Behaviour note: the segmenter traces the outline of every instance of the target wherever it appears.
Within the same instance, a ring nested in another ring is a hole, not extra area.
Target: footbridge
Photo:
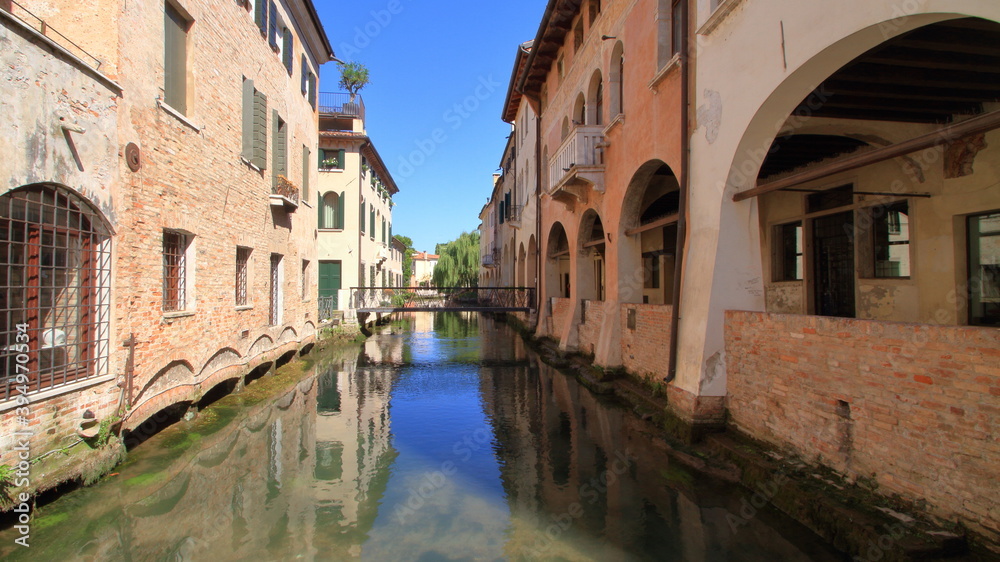
[[[530,313],[536,309],[535,289],[524,287],[354,287],[350,289],[351,305],[360,314],[384,314],[396,312],[432,312],[455,311],[491,312],[521,312]]]

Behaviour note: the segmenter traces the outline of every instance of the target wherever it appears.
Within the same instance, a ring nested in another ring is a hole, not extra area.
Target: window
[[[381,279],[382,283],[383,288],[384,287],[388,286],[387,281],[387,271],[383,269]]]
[[[366,269],[365,265],[362,261],[359,271],[359,287],[366,287],[366,277],[365,275]]]
[[[612,115],[615,115],[624,113],[624,72],[625,68],[624,55],[624,48],[622,42],[617,42],[612,51],[610,76],[611,88],[611,105]]]
[[[808,213],[823,211],[851,205],[854,203],[853,186],[851,184],[811,194],[806,197],[806,205]]]
[[[282,263],[283,261],[283,256],[279,254],[272,254],[270,260],[269,323],[272,327],[282,324],[283,300],[283,293],[282,289],[284,278]]]
[[[342,149],[320,149],[320,157],[319,166],[321,170],[345,170],[346,154],[346,150]]]
[[[574,28],[574,52],[578,51],[582,47],[584,40],[584,26],[582,17],[577,22]]]
[[[365,217],[366,209],[366,203],[363,197],[360,204],[360,232],[363,236],[365,234],[366,216]]]
[[[344,229],[344,205],[346,192],[342,192],[338,194],[334,192],[328,192],[320,200],[319,229]]]
[[[239,307],[248,305],[247,291],[249,260],[252,250],[245,247],[237,247],[236,255],[235,288],[235,304]]]
[[[804,246],[803,237],[803,228],[801,222],[794,222],[774,227],[773,251],[772,256],[772,277],[774,282],[789,281],[803,280],[803,250]]]
[[[968,238],[969,289],[970,296],[969,305],[970,324],[985,326],[1000,326],[1000,212],[995,212],[990,214],[975,216],[967,218]]]
[[[305,301],[309,299],[309,294],[308,290],[309,286],[309,260],[302,260],[301,265],[301,300]]]
[[[294,60],[293,51],[293,39],[291,31],[286,26],[282,33],[282,45],[281,52],[284,65],[290,77],[293,73],[293,64]]]
[[[671,57],[681,52],[682,48],[683,18],[682,16],[683,6],[682,0],[673,0],[671,11]]]
[[[188,270],[188,260],[187,256],[190,237],[184,233],[173,231],[164,231],[162,242],[163,272],[163,303],[162,307],[164,312],[184,311],[188,304],[188,288],[187,284]]]
[[[646,253],[643,256],[644,289],[660,289],[661,267],[661,259],[659,253]]]
[[[267,100],[265,95],[255,89],[253,80],[244,78],[243,85],[243,106],[242,139],[243,144],[242,157],[259,169],[266,169],[267,134],[266,121]]]
[[[560,85],[564,77],[564,73],[565,67],[564,62],[564,58],[561,54],[557,61],[557,73]]]
[[[22,393],[17,387],[27,387],[28,392],[44,390],[74,381],[108,374],[110,316],[111,236],[103,217],[73,193],[44,185],[10,191],[0,196],[0,333],[4,343],[0,350],[0,400],[8,400]]]
[[[370,267],[370,287],[375,287],[376,285],[376,268],[373,264]]]
[[[276,110],[274,110],[272,122],[273,130],[272,167],[272,178],[275,186],[277,185],[278,177],[281,176],[287,178],[288,174],[287,169],[287,125],[281,118]]]
[[[164,26],[164,90],[163,99],[165,103],[182,114],[187,114],[187,51],[186,47],[188,30],[191,22],[184,17],[177,8],[168,2],[164,6],[165,21]]]
[[[859,254],[871,256],[861,264],[863,277],[886,278],[910,277],[909,217],[907,201],[884,205],[860,209],[857,223],[859,243],[865,247],[859,247]]]
[[[589,22],[592,27],[601,10],[601,4],[600,0],[591,0],[589,10]]]

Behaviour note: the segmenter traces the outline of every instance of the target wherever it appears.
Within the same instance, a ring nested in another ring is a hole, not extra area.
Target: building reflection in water
[[[479,321],[485,339],[492,340],[482,371],[481,391],[496,437],[503,484],[512,515],[504,556],[510,559],[620,560],[644,559],[690,561],[743,559],[837,560],[811,537],[799,542],[796,535],[808,537],[810,533],[775,513],[757,513],[748,518],[742,516],[743,504],[753,493],[707,481],[681,467],[668,455],[666,445],[651,435],[652,427],[623,408],[594,395],[567,376],[540,362],[535,354],[525,349],[522,339],[489,336],[508,329],[487,319]],[[784,536],[773,530],[782,527],[791,531]]]

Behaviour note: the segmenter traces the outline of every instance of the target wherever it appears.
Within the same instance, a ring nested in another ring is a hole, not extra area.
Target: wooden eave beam
[[[626,236],[633,236],[637,234],[676,223],[679,218],[679,214],[675,213],[661,218],[635,228],[629,229],[625,231]]]
[[[774,191],[792,187],[840,173],[857,169],[925,149],[944,145],[970,135],[982,133],[1000,128],[1000,111],[994,111],[965,121],[947,126],[930,133],[905,141],[852,156],[807,170],[733,195],[733,200],[738,202]]]

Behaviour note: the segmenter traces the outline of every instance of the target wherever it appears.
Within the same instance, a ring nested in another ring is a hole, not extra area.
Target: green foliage
[[[441,287],[478,287],[478,280],[480,260],[479,232],[470,233],[464,232],[455,240],[444,245],[438,244],[437,252],[440,257],[434,270],[432,283],[436,286]]]
[[[413,261],[412,257],[415,252],[413,245],[412,239],[406,236],[396,234],[392,237],[404,245],[406,249],[404,253],[403,266],[403,285],[408,285],[413,274]]]
[[[353,101],[357,93],[367,85],[370,81],[368,69],[363,64],[355,62],[348,62],[340,64],[341,76],[339,86],[349,92]]]

